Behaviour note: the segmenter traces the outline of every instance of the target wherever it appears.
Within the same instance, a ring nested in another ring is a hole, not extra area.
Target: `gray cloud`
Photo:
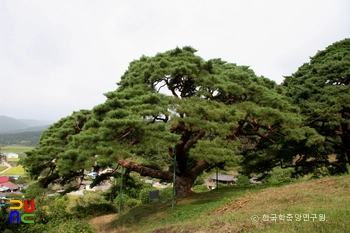
[[[31,1],[3,0],[0,4],[0,72],[1,85],[0,98],[0,114],[21,118],[52,119],[56,120],[80,109],[89,109],[105,100],[104,93],[115,89],[120,77],[128,67],[129,62],[143,55],[153,56],[158,52],[162,52],[179,46],[190,45],[197,49],[199,55],[206,59],[218,57],[240,65],[248,65],[258,74],[274,80],[279,83],[283,80],[282,76],[291,74],[319,50],[350,35],[350,16],[347,11],[350,7],[350,3],[345,0],[280,1],[276,0],[256,1],[185,1],[181,0],[172,2],[166,1],[55,1],[35,0]]]

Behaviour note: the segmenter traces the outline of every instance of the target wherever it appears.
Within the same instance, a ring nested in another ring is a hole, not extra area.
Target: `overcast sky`
[[[102,94],[117,89],[116,84],[132,60],[139,59],[142,55],[151,56],[174,48],[189,45],[197,49],[197,54],[205,59],[218,58],[240,65],[249,65],[258,75],[262,75],[279,83],[283,82],[283,76],[292,74],[305,62],[318,51],[337,41],[350,37],[350,1],[346,0],[273,0],[231,0],[209,1],[199,0],[155,1],[79,0],[32,0],[28,1],[10,0],[0,0],[0,114],[17,118],[48,120],[57,120],[81,109],[90,109],[106,100]]]

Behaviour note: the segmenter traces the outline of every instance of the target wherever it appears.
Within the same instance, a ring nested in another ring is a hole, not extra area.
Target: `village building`
[[[20,186],[15,184],[10,181],[8,176],[1,176],[0,179],[0,192],[14,192],[19,190],[20,188]]]
[[[232,175],[220,174],[215,174],[211,176],[209,180],[212,182],[218,182],[224,184],[235,184],[237,180],[237,178],[236,177]]]
[[[19,155],[15,153],[9,152],[7,153],[3,153],[2,156],[8,158],[19,158]]]

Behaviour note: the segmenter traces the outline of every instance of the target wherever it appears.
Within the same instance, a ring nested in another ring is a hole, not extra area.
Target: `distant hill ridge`
[[[28,128],[15,130],[14,131],[4,132],[7,134],[15,134],[27,132],[42,132],[46,130],[50,125],[45,125],[41,126],[31,127]],[[1,131],[0,133],[2,133]]]
[[[3,134],[28,132],[43,131],[47,129],[53,122],[46,120],[25,119],[18,119],[2,115],[0,115],[0,134]]]

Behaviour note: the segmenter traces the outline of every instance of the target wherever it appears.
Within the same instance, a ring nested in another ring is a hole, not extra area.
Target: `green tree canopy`
[[[286,77],[283,84],[286,88],[286,95],[291,97],[292,101],[300,107],[302,113],[305,117],[303,125],[312,127],[325,137],[325,143],[311,151],[300,151],[298,160],[294,167],[314,168],[325,165],[330,168],[342,172],[346,172],[346,162],[350,164],[350,89],[349,85],[350,81],[350,39],[345,39],[329,46],[324,50],[320,51],[314,56],[310,58],[310,62],[303,64],[295,73],[290,76]],[[338,156],[335,161],[328,158],[332,153]]]
[[[257,77],[253,71],[246,66],[240,66],[217,59],[205,60],[195,54],[196,50],[190,47],[184,47],[157,54],[153,57],[142,56],[139,60],[132,61],[121,79],[116,90],[105,94],[107,101],[93,108],[88,120],[79,134],[74,133],[63,143],[64,148],[57,146],[56,150],[45,155],[49,159],[57,158],[57,173],[69,177],[73,173],[97,164],[97,168],[123,166],[142,175],[167,180],[172,180],[172,172],[165,167],[148,166],[155,162],[169,165],[176,154],[177,171],[176,176],[176,190],[178,196],[185,196],[191,192],[191,187],[197,176],[209,166],[216,163],[237,164],[242,160],[242,152],[248,150],[257,156],[259,145],[265,145],[265,156],[271,148],[275,148],[287,141],[298,142],[304,140],[309,145],[320,139],[315,130],[307,127],[300,128],[301,120],[298,108],[291,105],[288,98],[281,94],[282,90],[276,83],[264,77]],[[41,143],[35,154],[39,157],[41,149],[46,154],[45,144]],[[144,164],[134,163],[141,158],[148,163]],[[45,134],[43,140],[52,136]],[[31,170],[33,174],[39,175],[37,171]]]
[[[82,131],[83,126],[89,117],[91,111],[87,110],[82,110],[78,112],[75,112],[70,116],[61,119],[49,127],[41,136],[38,147],[28,152],[26,157],[23,162],[24,167],[32,178],[36,179],[40,178],[39,180],[43,188],[46,187],[51,183],[58,182],[64,185],[76,180],[76,178],[81,176],[86,161],[80,160],[80,156],[70,156],[65,153],[70,149],[69,141],[72,136],[78,134]]]

